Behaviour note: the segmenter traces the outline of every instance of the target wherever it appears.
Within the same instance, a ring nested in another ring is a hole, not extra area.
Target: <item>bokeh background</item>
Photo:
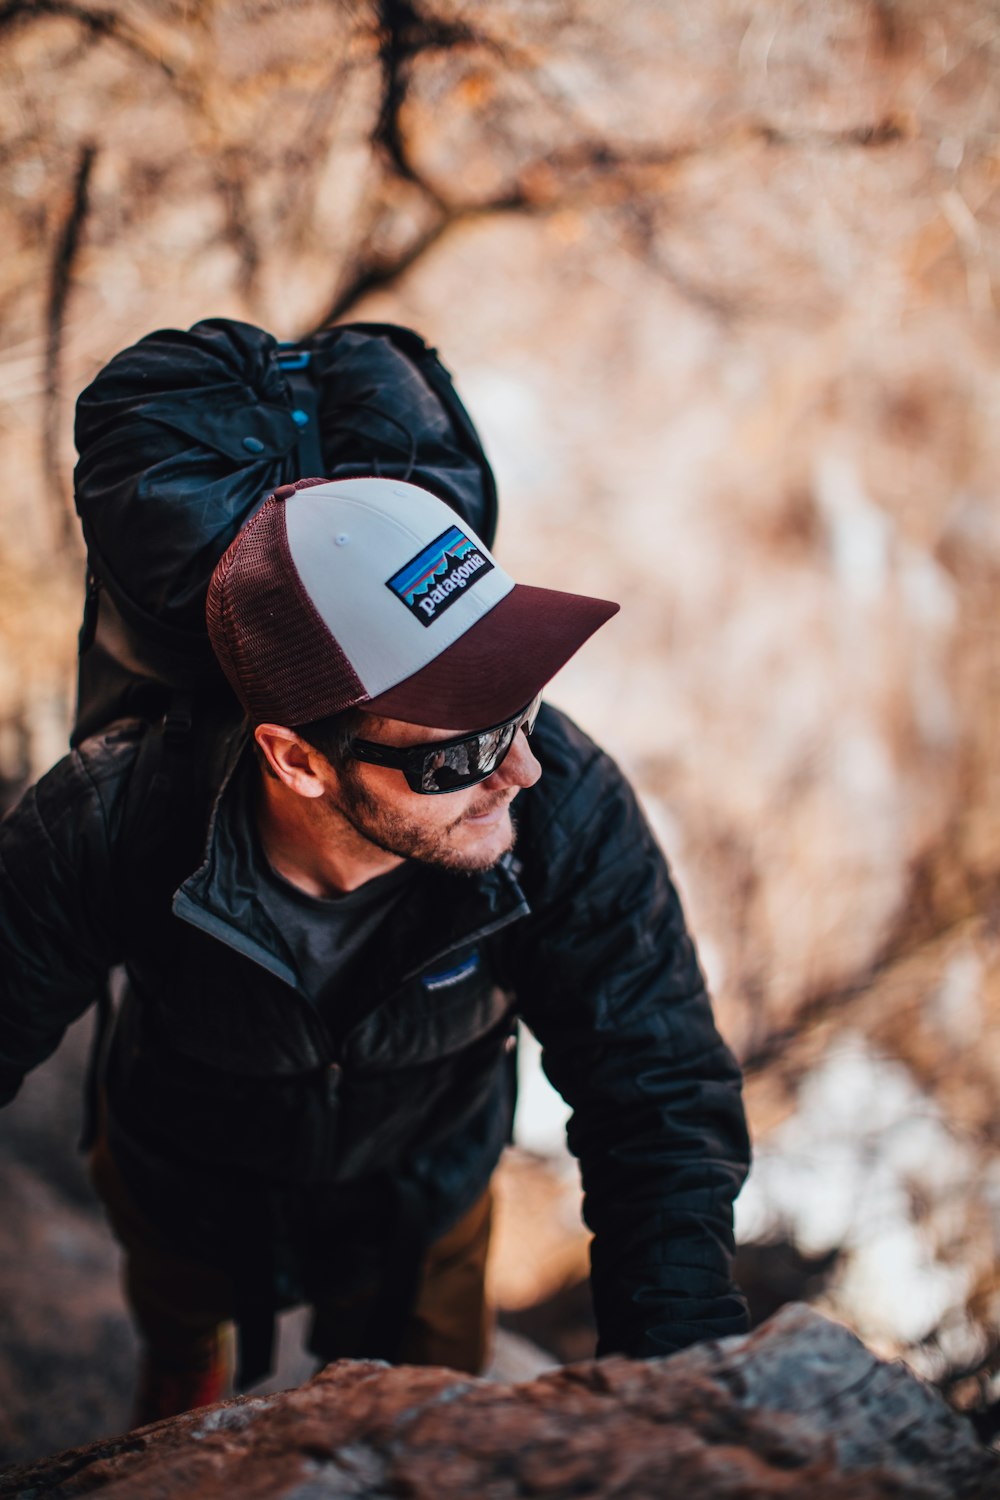
[[[758,1313],[799,1295],[849,1323],[881,1354],[900,1355],[988,1426],[1000,1395],[1000,1186],[995,1103],[1000,1076],[1000,641],[998,637],[1000,388],[994,282],[1000,270],[1000,9],[989,0],[545,0],[8,0],[0,6],[0,772],[7,800],[64,752],[83,576],[71,496],[73,400],[106,358],[151,329],[223,314],[259,322],[284,339],[347,316],[405,322],[438,346],[484,436],[501,486],[500,556],[524,580],[620,598],[624,610],[558,678],[551,694],[613,752],[634,779],[675,870],[727,1037],[744,1062],[757,1161],[739,1210],[741,1273]],[[8,1459],[30,1457],[126,1426],[132,1344],[115,1279],[115,1254],[72,1150],[87,1021],[0,1120],[0,1433]],[[587,1355],[586,1248],[558,1103],[543,1093],[528,1041],[520,1145],[504,1169],[494,1284],[508,1321],[564,1359]]]

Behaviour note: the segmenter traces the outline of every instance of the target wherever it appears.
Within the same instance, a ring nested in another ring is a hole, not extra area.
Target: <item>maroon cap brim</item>
[[[616,602],[524,585],[517,585],[460,638],[420,671],[390,689],[356,706],[376,714],[434,728],[467,733],[511,717],[529,702],[598,628],[620,610]]]

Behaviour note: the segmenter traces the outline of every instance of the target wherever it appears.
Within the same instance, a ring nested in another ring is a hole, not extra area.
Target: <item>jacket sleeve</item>
[[[522,1014],[542,1045],[545,1073],[573,1110],[568,1130],[569,1146],[581,1163],[585,1220],[592,1231],[592,1290],[599,1335],[598,1354],[621,1352],[637,1358],[666,1354],[699,1340],[741,1333],[747,1326],[746,1303],[731,1282],[732,1204],[749,1167],[749,1145],[742,1103],[740,1070],[716,1030],[706,989],[667,866],[628,784],[610,760],[597,750],[541,827],[527,828],[523,879],[535,913],[518,938],[516,986]]]
[[[67,1026],[95,999],[117,957],[110,897],[111,871],[106,809],[100,785],[79,753],[74,751],[27,792],[0,825],[0,1106],[13,1099],[25,1074],[54,1052]]]

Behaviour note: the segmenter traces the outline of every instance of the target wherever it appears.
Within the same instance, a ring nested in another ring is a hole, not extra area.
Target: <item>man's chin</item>
[[[433,861],[453,871],[475,873],[492,868],[514,846],[515,830],[510,814],[509,803],[505,803],[484,816],[466,815],[453,833],[448,849],[443,849],[439,860]]]

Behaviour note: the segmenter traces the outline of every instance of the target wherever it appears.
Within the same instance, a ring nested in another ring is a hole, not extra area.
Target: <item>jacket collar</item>
[[[224,748],[220,783],[212,804],[202,862],[173,894],[174,915],[215,937],[298,990],[301,982],[289,949],[260,900],[254,877],[253,831],[248,792],[253,771],[248,733],[243,727]],[[528,914],[530,909],[516,877],[516,861],[508,854],[493,868],[469,877],[426,866],[394,922],[392,944],[379,945],[367,977],[381,993]]]

